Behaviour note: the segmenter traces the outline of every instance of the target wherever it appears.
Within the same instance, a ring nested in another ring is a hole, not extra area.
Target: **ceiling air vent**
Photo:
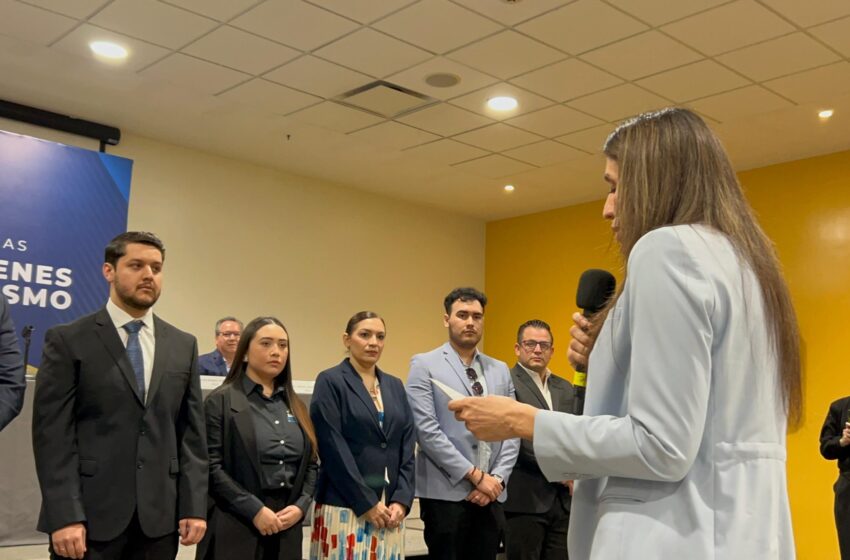
[[[379,80],[354,89],[333,99],[337,102],[385,118],[394,118],[420,109],[438,102],[438,100],[418,92],[387,82]]]

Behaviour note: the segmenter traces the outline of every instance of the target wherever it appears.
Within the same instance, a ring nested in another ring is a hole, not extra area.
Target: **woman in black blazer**
[[[366,557],[379,560],[404,558],[403,539],[403,520],[409,511],[414,497],[414,454],[415,438],[412,414],[402,382],[376,367],[384,346],[385,322],[373,312],[364,311],[354,315],[347,324],[343,340],[351,355],[338,365],[320,373],[316,381],[311,403],[311,416],[315,426],[322,461],[320,469],[310,555],[311,559]]]
[[[205,401],[207,436],[210,464],[209,492],[211,499],[207,535],[197,549],[196,560],[285,560],[302,558],[302,521],[311,504],[317,473],[317,460],[315,432],[306,407],[293,389],[291,372],[288,334],[281,322],[274,317],[259,317],[249,323],[242,334],[231,369],[221,386],[212,392]]]

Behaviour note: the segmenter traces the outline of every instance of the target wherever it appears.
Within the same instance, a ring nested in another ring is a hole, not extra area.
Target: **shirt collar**
[[[246,395],[250,395],[251,393],[256,392],[262,397],[267,398],[273,398],[285,391],[285,387],[282,385],[276,386],[273,390],[271,397],[266,397],[263,394],[263,387],[251,379],[247,374],[243,374],[242,379],[242,387]]]
[[[111,298],[107,301],[106,308],[107,312],[116,328],[121,329],[127,323],[138,320],[142,321],[148,329],[153,329],[153,309],[149,307],[144,316],[137,318],[133,317],[114,303]]]
[[[470,365],[475,364],[479,359],[480,354],[476,346],[474,351],[472,361],[471,359]],[[458,358],[460,363],[465,367],[467,367],[463,360],[455,348],[449,344],[449,346]]]
[[[541,381],[540,375],[536,372],[528,368],[521,363],[517,362],[524,371],[529,375],[533,377],[536,381],[540,381],[544,386],[551,375],[551,371],[547,368]]]

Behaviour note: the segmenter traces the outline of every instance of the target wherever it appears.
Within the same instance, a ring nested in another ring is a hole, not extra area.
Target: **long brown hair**
[[[617,206],[618,236],[625,262],[636,242],[648,232],[664,226],[686,224],[703,224],[725,234],[741,259],[751,266],[761,288],[771,344],[778,358],[782,394],[790,425],[796,428],[802,417],[802,402],[800,340],[796,316],[773,244],[763,231],[746,199],[731,163],[719,140],[699,116],[687,109],[669,108],[660,111],[642,114],[621,124],[607,139],[603,149],[606,156],[618,163]]]
[[[318,458],[318,448],[315,430],[306,406],[294,389],[292,381],[291,363],[292,355],[290,343],[287,359],[280,374],[275,377],[274,382],[275,387],[283,386],[285,390],[285,396],[287,404],[306,434],[311,444],[314,459]],[[241,335],[230,369],[222,384],[229,384],[241,381],[246,374],[247,366],[247,353],[251,342],[262,327],[272,324],[279,326],[288,334],[287,330],[280,320],[274,317],[257,317],[248,323]]]

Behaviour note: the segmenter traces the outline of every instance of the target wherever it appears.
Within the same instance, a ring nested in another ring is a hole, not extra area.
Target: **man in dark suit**
[[[831,404],[820,435],[820,450],[823,457],[830,460],[836,460],[839,471],[839,476],[833,487],[835,492],[834,513],[839,540],[840,552],[842,560],[850,560],[850,397],[845,397],[835,401]]]
[[[151,233],[128,232],[115,237],[106,248],[103,273],[111,288],[107,305],[95,313],[47,330],[40,370],[36,379],[33,416],[33,446],[43,502],[37,528],[51,536],[51,558],[122,559],[172,559],[176,556],[178,537],[184,546],[199,543],[205,531],[208,469],[202,397],[197,369],[197,340],[156,317],[151,308],[160,296],[164,255],[163,243]]]
[[[20,413],[23,403],[26,385],[25,376],[25,366],[23,362],[14,327],[6,301],[0,293],[0,431],[7,425]]]
[[[232,363],[240,338],[243,327],[243,323],[231,315],[217,320],[215,327],[215,341],[216,349],[209,353],[198,356],[198,369],[200,374],[205,375],[226,376]]]
[[[567,531],[569,522],[571,481],[550,483],[539,468],[531,441],[522,440],[518,458],[508,485],[508,496],[505,506],[507,520],[506,537],[507,560],[567,560]],[[573,387],[569,382],[552,374],[548,367],[554,348],[550,325],[538,319],[524,322],[518,329],[515,351],[518,362],[510,371],[518,401],[543,409],[572,413]]]

